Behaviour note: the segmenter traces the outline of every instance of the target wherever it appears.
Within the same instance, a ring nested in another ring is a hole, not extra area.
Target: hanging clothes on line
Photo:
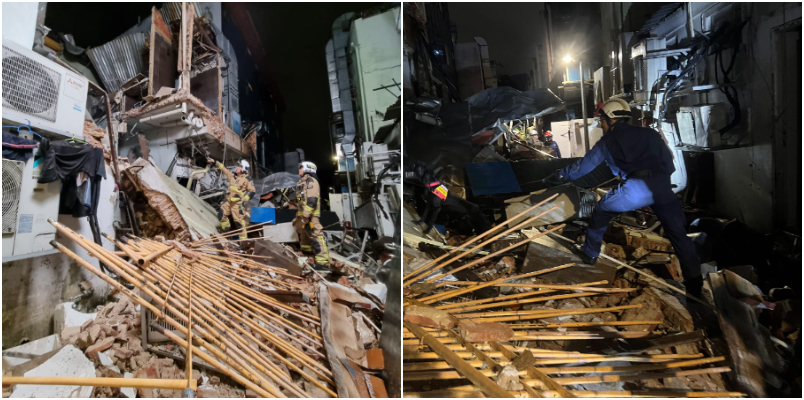
[[[39,146],[44,158],[42,171],[38,183],[48,183],[61,179],[62,183],[59,214],[69,214],[77,218],[96,214],[99,201],[101,180],[106,178],[106,173],[103,150],[88,144],[66,140],[56,141],[51,141],[45,138]]]
[[[2,131],[2,158],[15,161],[27,161],[30,157],[34,148],[38,146],[38,142],[28,139],[19,136],[5,131]]]

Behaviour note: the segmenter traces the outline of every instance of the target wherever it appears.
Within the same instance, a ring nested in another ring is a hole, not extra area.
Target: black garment
[[[15,161],[27,161],[31,155],[33,149],[38,143],[32,140],[28,139],[3,131],[2,134],[2,158]]]
[[[426,209],[421,219],[427,226],[425,233],[431,229],[435,222],[438,216],[442,211],[451,218],[461,218],[465,217],[474,230],[475,234],[480,234],[492,228],[491,224],[486,217],[481,211],[479,206],[464,199],[450,194],[447,196],[446,200],[442,200],[429,190],[426,194],[428,201]]]
[[[422,216],[422,220],[426,225],[425,233],[430,231],[442,209],[449,216],[456,219],[466,217],[473,228],[476,234],[484,232],[491,228],[491,224],[482,212],[478,206],[466,200],[448,193],[444,201],[432,191],[439,186],[440,182],[430,170],[423,163],[417,162],[406,167],[405,178],[422,184],[425,188],[425,194],[427,201],[427,206]]]
[[[56,141],[52,142],[45,138],[40,145],[40,150],[44,156],[43,169],[38,181],[40,183],[47,183],[62,179],[61,195],[59,209],[59,214],[69,214],[74,217],[79,218],[96,214],[99,201],[101,178],[106,178],[103,150],[87,144],[74,143],[65,141]],[[84,193],[85,188],[77,186],[76,178],[81,171],[87,174],[90,193],[90,206],[85,205]]]

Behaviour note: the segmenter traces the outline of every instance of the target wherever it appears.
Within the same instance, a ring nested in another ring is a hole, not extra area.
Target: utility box
[[[42,156],[37,147],[32,156],[25,162],[2,160],[3,187],[2,192],[3,201],[2,230],[2,253],[4,258],[13,256],[19,258],[26,255],[35,256],[36,253],[52,249],[49,242],[55,239],[57,229],[46,220],[51,219],[58,220],[61,180],[45,184],[37,183],[42,167]]]
[[[666,57],[660,55],[650,54],[666,49],[666,38],[648,38],[640,41],[631,48],[631,59],[633,63],[633,72],[634,90],[633,94],[634,102],[641,104],[649,103],[655,82],[660,78],[661,74],[667,70],[667,61]]]
[[[682,106],[676,114],[679,136],[681,141],[678,145],[691,147],[689,150],[701,150],[723,144],[720,138],[719,128],[727,125],[726,106],[722,103],[715,104],[704,104],[688,107]]]

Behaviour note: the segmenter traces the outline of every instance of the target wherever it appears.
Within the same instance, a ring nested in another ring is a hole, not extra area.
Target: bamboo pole
[[[486,287],[499,285],[508,280],[523,279],[567,268],[572,266],[575,264],[567,264],[554,267],[548,269],[512,276],[501,278],[492,281],[454,290],[439,293],[417,300],[425,304],[430,304],[436,301],[443,301],[456,296],[472,292]]]
[[[188,328],[187,341],[188,345],[186,348],[186,360],[185,364],[186,372],[186,376],[188,380],[188,388],[191,388],[193,382],[195,382],[193,378],[192,361],[192,346],[190,345],[192,342],[192,307],[193,285],[193,265],[189,264],[190,271],[188,279],[188,299],[190,300],[188,310]]]
[[[562,316],[573,315],[578,315],[594,313],[618,311],[635,308],[641,308],[642,304],[633,304],[635,305],[620,306],[605,308],[570,309],[561,311],[551,311],[548,313],[543,314],[529,313],[510,316],[475,318],[458,318],[461,319],[467,319],[479,322],[503,322],[525,320],[539,319]],[[485,313],[489,315],[493,313]]]
[[[437,306],[434,308],[450,311],[449,309],[456,308],[460,308],[472,305],[481,304],[492,302],[505,301],[511,299],[515,299],[551,293],[553,293],[558,290],[535,290],[511,295],[499,296],[491,298],[480,299],[469,301],[451,303]],[[607,280],[578,284],[575,286],[584,287],[595,286],[609,283]]]
[[[441,256],[431,261],[414,271],[408,274],[403,277],[403,286],[408,286],[405,282],[415,276],[420,274],[429,269],[428,267],[435,265],[440,261],[458,252],[494,232],[495,232],[505,226],[505,224],[500,224],[475,237],[471,240],[464,243]],[[554,195],[516,215],[514,218],[518,218],[549,201],[554,199],[559,195],[554,193]]]
[[[237,230],[232,232],[225,232],[214,235],[194,241],[189,244],[194,247],[196,245],[217,239],[238,235],[241,233],[242,229]],[[267,222],[251,225],[246,228],[247,233],[250,233],[256,231],[256,228],[261,227],[268,224],[273,223],[273,221],[267,221]]]
[[[736,392],[672,391],[656,391],[652,390],[634,391],[602,391],[580,390],[570,390],[569,392],[576,397],[587,398],[627,398],[631,397],[652,398],[718,398],[745,397],[746,393]],[[475,388],[471,387],[469,389],[453,388],[448,389],[436,390],[422,392],[404,391],[403,398],[485,398],[486,396]],[[538,390],[538,397],[552,398],[560,397],[559,392],[548,390]],[[512,396],[522,398],[531,397],[531,394],[525,391],[508,391]]]
[[[85,260],[55,241],[51,241],[51,245],[86,269],[102,279],[108,284],[130,298],[143,307],[147,308],[156,315],[160,315],[160,310],[138,294],[130,290],[90,264]],[[244,376],[249,374],[239,375],[213,357],[203,352],[199,352],[198,356],[215,368],[225,373],[248,388],[265,397],[276,397]],[[123,278],[131,282],[141,290],[150,296],[156,297],[154,293],[144,287],[137,281],[133,280],[116,265],[107,264],[119,274],[123,273]],[[182,347],[186,347],[188,343],[168,330],[164,330],[166,336],[175,343]],[[164,316],[164,320],[176,329],[183,333],[187,330],[172,318]],[[208,350],[217,356],[222,356],[216,348],[212,347],[206,342],[196,337],[197,341]],[[61,232],[69,237],[71,235],[66,228],[57,225],[61,225],[50,221]],[[222,360],[231,361],[228,357],[223,356]],[[76,241],[81,245],[83,243]]]
[[[127,378],[109,378],[87,377],[24,377],[2,376],[2,385],[52,385],[75,386],[107,387],[118,388],[144,388],[170,390],[183,390],[188,387],[186,381],[179,379],[149,379]],[[190,389],[197,390],[197,384],[194,384]]]
[[[501,237],[510,233],[541,216],[541,214],[529,219],[518,225],[492,237],[468,250],[452,258],[441,264],[436,265],[432,268],[437,270],[445,267],[455,261],[475,252],[490,243],[495,241]],[[425,277],[427,272],[426,272],[410,279],[407,286]],[[557,206],[545,212],[545,213],[557,209]]]
[[[652,379],[660,379],[717,373],[722,373],[731,371],[730,367],[715,367],[692,370],[686,370],[671,372],[650,374],[634,375],[609,375],[581,377],[563,378],[554,378],[557,382],[564,385],[596,383],[611,382],[628,382]]]
[[[495,256],[512,250],[526,243],[533,241],[550,232],[561,229],[566,226],[565,224],[561,224],[542,234],[539,234],[529,238],[520,241],[506,248],[493,253],[454,269],[431,278],[425,281],[427,284],[433,282],[443,277],[474,266],[479,264]],[[440,268],[443,268],[446,264],[445,265]]]

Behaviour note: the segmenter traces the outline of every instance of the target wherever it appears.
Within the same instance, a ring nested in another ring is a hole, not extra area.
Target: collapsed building
[[[800,136],[800,73],[799,54],[786,46],[800,39],[801,6],[796,4],[738,3],[600,4],[600,8],[567,4],[543,4],[536,20],[537,48],[523,49],[523,57],[533,57],[532,81],[538,88],[523,92],[508,86],[467,92],[451,54],[433,58],[424,50],[449,49],[456,39],[444,34],[451,25],[448,8],[417,4],[405,4],[405,79],[405,162],[426,165],[447,194],[475,206],[495,227],[481,232],[471,223],[472,213],[442,208],[431,231],[421,223],[431,196],[419,182],[405,183],[403,258],[403,392],[412,397],[778,397],[800,395],[800,262],[800,190],[786,174],[800,169],[800,144],[781,146],[781,137]],[[678,259],[655,212],[649,206],[621,214],[608,225],[602,250],[594,265],[585,264],[571,249],[584,242],[588,221],[600,199],[620,183],[605,163],[577,180],[554,187],[544,179],[585,156],[603,135],[590,111],[612,96],[623,100],[631,107],[631,124],[651,127],[661,133],[674,155],[673,189],[683,206],[688,237],[695,242],[705,282],[702,296],[689,295]],[[561,63],[569,42],[580,37],[603,57]],[[542,145],[550,129],[562,157]],[[773,72],[780,74],[775,89],[765,85]],[[589,28],[582,36],[577,27]]]
[[[348,15],[335,22],[357,48],[358,59],[343,59],[345,93],[362,88],[356,99],[347,98],[341,103],[358,111],[350,116],[348,151],[357,201],[338,211],[322,211],[331,262],[327,270],[313,270],[313,258],[300,252],[293,222],[300,207],[295,191],[303,151],[286,152],[279,133],[279,113],[286,106],[267,74],[265,55],[245,4],[164,3],[117,38],[96,47],[84,48],[69,33],[53,32],[44,25],[48,3],[18,3],[4,8],[3,57],[3,381],[4,397],[384,397],[400,396],[399,343],[399,249],[392,240],[399,237],[399,87],[376,69],[399,69],[399,7],[385,7],[363,15]],[[232,184],[210,158],[231,169],[247,160],[256,195],[243,203],[246,240],[221,229],[220,209]],[[327,198],[342,201],[341,193],[329,193]]]

